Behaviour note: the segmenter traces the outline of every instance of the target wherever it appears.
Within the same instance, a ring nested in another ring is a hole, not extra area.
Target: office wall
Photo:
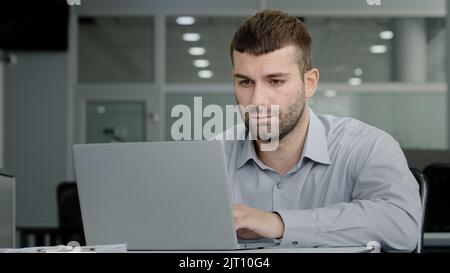
[[[66,159],[65,155],[66,139],[67,54],[68,53],[16,53],[18,61],[17,65],[5,67],[5,168],[14,172],[17,179],[17,226],[57,226],[56,188],[57,184],[66,178]]]

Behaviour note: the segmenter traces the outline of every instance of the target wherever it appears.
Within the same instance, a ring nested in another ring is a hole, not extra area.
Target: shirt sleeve
[[[284,210],[276,211],[284,221],[285,229],[280,245],[295,245],[307,247],[365,246],[370,241],[378,241],[384,251],[413,251],[417,244],[419,229],[421,222],[421,205],[418,184],[410,171],[404,155],[398,143],[387,133],[359,145],[361,149],[354,149],[354,159],[350,165],[353,169],[354,179],[354,185],[352,193],[352,201],[347,203],[337,203],[326,207],[303,210]]]

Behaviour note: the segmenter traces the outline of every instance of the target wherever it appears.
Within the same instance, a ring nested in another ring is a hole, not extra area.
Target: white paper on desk
[[[104,245],[88,246],[84,246],[80,248],[75,248],[71,251],[67,251],[67,246],[63,245],[46,247],[32,247],[26,248],[10,249],[12,248],[6,249],[0,249],[0,253],[79,253],[84,252],[84,253],[88,252],[97,253],[110,253],[127,252],[127,244],[114,244],[110,245]],[[80,249],[93,248],[95,251],[87,251],[85,252]]]

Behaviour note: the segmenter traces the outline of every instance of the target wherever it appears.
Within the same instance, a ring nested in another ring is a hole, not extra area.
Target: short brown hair
[[[258,56],[272,52],[285,46],[292,45],[297,46],[301,51],[298,60],[300,71],[304,72],[310,69],[312,64],[311,59],[311,50],[312,40],[309,32],[305,24],[295,17],[279,11],[269,10],[262,10],[246,20],[240,26],[234,35],[230,45],[230,54],[233,65],[233,51],[235,50],[241,53],[247,53]]]

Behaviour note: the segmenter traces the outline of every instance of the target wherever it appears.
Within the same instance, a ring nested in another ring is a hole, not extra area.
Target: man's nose
[[[269,105],[268,97],[267,94],[267,90],[263,84],[261,83],[256,83],[254,86],[254,87],[250,103],[251,104],[256,106],[261,105]]]

